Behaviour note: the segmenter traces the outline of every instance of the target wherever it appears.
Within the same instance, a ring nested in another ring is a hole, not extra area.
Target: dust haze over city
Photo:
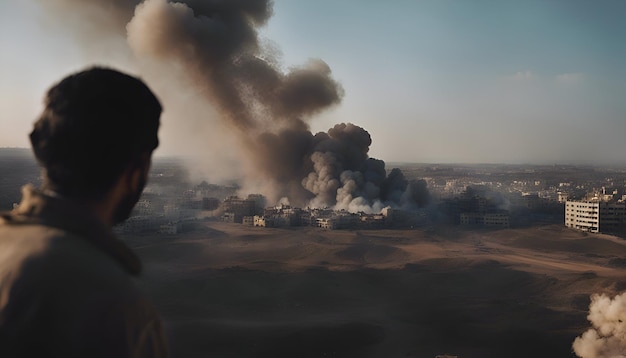
[[[3,114],[0,147],[28,147],[27,137],[45,89],[64,74],[95,64],[120,68],[143,78],[164,103],[160,143],[147,190],[127,223],[116,228],[117,234],[138,252],[147,268],[142,283],[163,313],[174,356],[305,356],[371,357],[448,355],[465,357],[518,356],[608,357],[625,355],[623,292],[626,287],[624,227],[626,220],[626,143],[621,139],[626,130],[625,5],[617,1],[489,2],[480,1],[358,2],[252,0],[116,1],[43,0],[0,4],[3,54],[0,90]],[[19,200],[19,185],[40,180],[27,150],[0,149],[3,179],[0,196],[3,211]],[[595,211],[612,210],[591,225],[577,218]]]

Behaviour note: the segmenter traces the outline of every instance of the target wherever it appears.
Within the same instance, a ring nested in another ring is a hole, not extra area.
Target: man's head
[[[116,184],[123,174],[134,168],[142,168],[147,172],[152,151],[158,146],[157,132],[162,108],[157,98],[141,80],[111,69],[94,67],[68,76],[49,90],[45,99],[45,109],[35,124],[30,138],[35,156],[44,170],[44,186],[66,197],[90,201],[101,200]]]

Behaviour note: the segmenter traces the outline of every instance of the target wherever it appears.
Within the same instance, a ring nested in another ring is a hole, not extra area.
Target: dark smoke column
[[[344,91],[331,76],[330,68],[322,60],[313,60],[284,74],[269,59],[273,54],[264,52],[258,41],[257,28],[265,24],[271,13],[271,2],[262,0],[217,1],[190,1],[184,3],[169,3],[164,0],[148,0],[137,7],[134,17],[127,27],[129,44],[137,55],[176,63],[186,71],[189,82],[196,86],[221,113],[221,118],[235,130],[237,144],[246,147],[246,162],[250,176],[267,181],[271,197],[287,196],[296,201],[303,201],[311,196],[300,184],[301,178],[308,173],[305,168],[311,161],[307,158],[313,135],[304,119],[340,101]]]
[[[223,119],[247,134],[256,134],[260,131],[283,129],[304,129],[308,127],[302,119],[340,101],[343,91],[336,81],[332,80],[330,68],[322,60],[314,60],[302,67],[296,68],[285,74],[266,58],[273,57],[271,53],[264,52],[258,41],[257,28],[265,24],[271,14],[271,2],[264,0],[237,0],[189,1],[185,3],[170,3],[164,0],[148,0],[136,7],[135,15],[127,27],[129,44],[138,56],[147,56],[177,63],[185,69],[190,81],[201,89],[208,99],[222,111]]]
[[[352,211],[379,211],[387,205],[401,206],[415,204],[406,188],[411,188],[398,171],[387,179],[384,162],[367,157],[372,138],[367,131],[353,124],[338,124],[326,133],[311,134],[307,121],[314,114],[340,102],[344,89],[332,78],[329,66],[321,60],[312,60],[303,66],[284,72],[271,59],[275,57],[260,46],[257,30],[266,23],[272,13],[271,1],[265,0],[218,0],[174,2],[163,0],[148,0],[137,6],[134,16],[127,26],[129,44],[136,56],[147,57],[180,66],[185,72],[189,83],[196,87],[221,112],[221,119],[231,127],[236,136],[235,142],[246,149],[242,162],[246,165],[250,177],[264,182],[265,194],[275,200],[287,196],[295,205],[329,206]]]

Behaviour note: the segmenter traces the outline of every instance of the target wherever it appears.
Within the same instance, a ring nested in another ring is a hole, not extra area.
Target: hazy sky
[[[343,102],[310,122],[314,131],[324,131],[339,122],[351,122],[368,130],[372,137],[371,156],[389,161],[424,162],[557,163],[626,162],[626,1],[551,0],[497,1],[397,0],[391,1],[341,0],[274,0],[274,15],[260,35],[279,49],[284,68],[301,64],[314,57],[326,61],[345,90]],[[1,0],[0,8],[0,146],[28,146],[27,134],[41,106],[42,94],[51,84],[66,74],[94,63],[106,64],[137,72],[132,56],[119,43],[110,43],[105,39],[86,47],[81,34],[67,24],[78,20],[71,14],[64,15],[41,8],[42,1],[17,1]],[[177,116],[175,107],[164,117],[161,154],[177,154],[175,127],[167,121]]]

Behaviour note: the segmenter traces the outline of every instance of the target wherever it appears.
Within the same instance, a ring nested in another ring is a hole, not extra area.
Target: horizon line
[[[626,166],[626,162],[622,163],[600,163],[578,162],[525,162],[521,163],[509,162],[460,162],[451,161],[449,162],[443,161],[439,162],[435,161],[431,162],[425,161],[386,160],[385,161],[386,166],[399,165],[439,165],[452,166],[456,165],[489,166],[503,166],[507,165],[511,166],[592,166]],[[179,158],[199,158],[202,156],[187,154],[155,154],[154,159]],[[0,150],[23,150],[32,151],[32,149],[28,147],[17,147],[8,146],[4,147],[0,147]]]

